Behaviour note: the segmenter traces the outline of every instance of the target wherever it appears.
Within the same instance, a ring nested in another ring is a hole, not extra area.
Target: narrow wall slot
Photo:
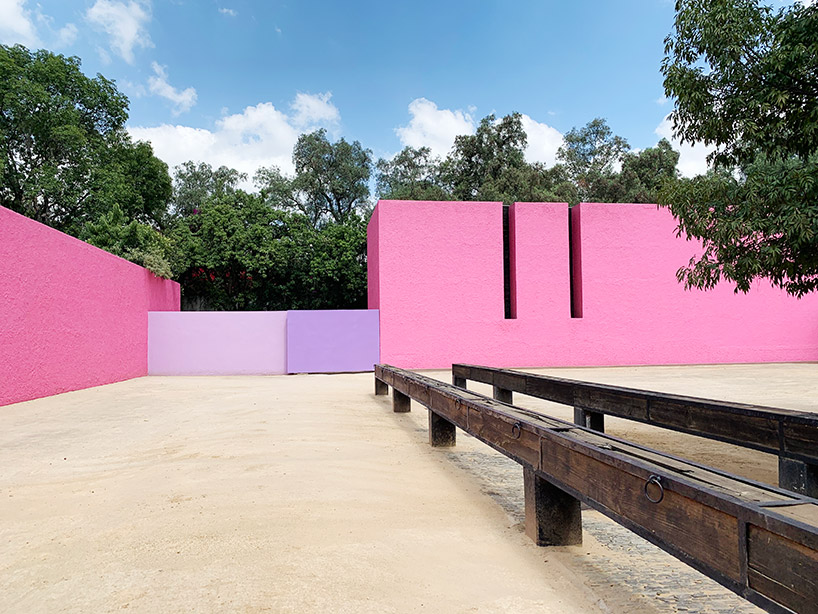
[[[516,302],[513,298],[512,279],[512,261],[510,232],[509,205],[504,205],[502,209],[503,233],[503,270],[504,292],[504,315],[505,319],[516,319]]]
[[[571,318],[583,318],[582,285],[580,211],[579,207],[569,207],[568,212],[569,275],[570,291],[570,312]]]

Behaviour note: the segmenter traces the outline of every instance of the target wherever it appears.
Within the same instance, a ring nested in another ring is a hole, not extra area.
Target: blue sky
[[[232,166],[250,174],[260,166],[276,165],[291,172],[291,149],[299,133],[324,126],[332,137],[360,141],[378,157],[389,157],[406,145],[427,145],[440,155],[446,154],[456,134],[472,132],[482,116],[520,111],[529,135],[527,158],[552,164],[564,132],[600,116],[635,149],[652,146],[671,131],[665,118],[673,104],[664,100],[660,67],[664,38],[672,27],[673,3],[669,0],[426,1],[400,2],[386,0],[361,2],[214,0],[0,0],[0,41],[81,57],[84,71],[113,79],[130,100],[129,130],[137,138],[151,141],[158,156],[172,166],[192,158]],[[679,168],[686,174],[704,171],[705,148],[685,146]]]

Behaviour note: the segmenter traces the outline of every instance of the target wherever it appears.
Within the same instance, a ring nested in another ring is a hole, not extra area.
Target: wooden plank
[[[489,410],[470,406],[468,416],[468,431],[475,436],[506,454],[535,467],[539,467],[540,437],[530,429],[524,427],[521,421],[517,420],[512,416],[505,416]]]
[[[626,393],[612,390],[604,390],[576,387],[574,393],[574,400],[573,405],[587,410],[591,410],[607,414],[644,421],[648,420],[648,402],[646,398],[635,397]]]
[[[571,382],[555,379],[534,378],[528,377],[522,390],[515,390],[515,391],[546,400],[567,405],[573,405],[574,401],[574,390]]]
[[[717,472],[694,463],[672,457],[666,454],[620,440],[586,431],[579,431],[572,435],[574,439],[588,443],[602,449],[628,456],[634,459],[650,463],[658,470],[664,469],[673,471],[699,484],[703,487],[715,489],[726,495],[752,502],[795,502],[799,500],[796,496],[779,492],[774,489],[740,480],[733,476],[721,475]]]
[[[777,513],[812,526],[818,526],[818,502],[810,502],[796,505],[792,505],[784,507],[776,507],[775,510]]]
[[[494,384],[499,378],[507,377],[506,389],[554,402],[571,405],[586,411],[592,411],[642,421],[653,425],[720,440],[798,459],[818,465],[818,415],[802,412],[737,403],[715,401],[690,397],[532,374],[519,371],[472,365],[453,365],[453,370],[468,376],[472,380]]]
[[[818,445],[816,445],[816,430],[814,424],[805,424],[801,422],[796,422],[784,421],[782,425],[782,433],[785,452],[804,457],[804,460],[814,460],[818,465]]]
[[[812,614],[818,612],[818,553],[790,540],[777,535],[761,527],[750,525],[748,529],[748,583],[751,588],[771,598],[796,612]]]
[[[429,435],[429,442],[432,447],[451,447],[456,445],[456,429],[454,424],[430,409],[428,412],[429,423],[428,427]]]
[[[523,466],[524,478],[525,529],[526,535],[539,546],[556,546],[577,545],[582,543],[581,505],[579,500],[569,495],[535,473],[531,467]]]
[[[750,444],[769,450],[779,450],[778,420],[771,416],[742,416],[719,410],[713,406],[701,405],[664,400],[651,400],[649,424],[682,431],[696,435]]]
[[[467,407],[446,391],[438,389],[431,389],[429,395],[429,405],[434,408],[439,414],[462,428],[466,428],[468,411]]]
[[[739,523],[735,517],[665,488],[664,499],[656,505],[646,501],[644,489],[648,475],[638,476],[619,470],[606,463],[578,453],[554,440],[550,441],[542,440],[542,472],[567,486],[583,493],[595,504],[605,508],[620,519],[626,519],[648,530],[663,544],[679,551],[737,582],[740,578],[737,532]]]

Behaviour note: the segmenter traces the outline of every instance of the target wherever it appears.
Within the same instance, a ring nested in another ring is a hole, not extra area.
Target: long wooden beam
[[[447,423],[453,432],[446,445],[452,445],[455,425],[523,465],[526,482],[526,527],[535,526],[538,543],[547,543],[549,531],[568,544],[574,528],[548,527],[549,520],[576,522],[580,500],[598,510],[752,602],[772,612],[818,613],[818,501],[813,499],[722,472],[557,419],[526,410],[423,376],[386,365],[375,365],[376,390],[383,394],[384,384],[393,388],[394,409],[405,411],[411,398],[427,407],[439,423]],[[574,506],[565,497],[575,498]]]
[[[534,374],[513,370],[456,363],[452,368],[454,382],[465,389],[467,379],[494,386],[495,397],[510,402],[515,392],[574,407],[575,422],[599,431],[604,430],[603,415],[610,415],[771,453],[779,457],[779,486],[813,497],[818,497],[818,414],[745,404],[718,401]]]

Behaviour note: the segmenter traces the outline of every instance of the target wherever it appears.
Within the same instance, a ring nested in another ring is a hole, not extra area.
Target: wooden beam
[[[454,424],[433,411],[429,410],[429,438],[430,444],[434,447],[451,447],[456,445],[456,428]]]
[[[396,387],[393,387],[393,411],[396,413],[405,413],[411,411],[411,397],[407,394]]]
[[[532,411],[511,406],[424,376],[383,365],[376,365],[375,375],[425,405],[433,412],[528,468],[533,475],[601,512],[754,603],[772,612],[816,612],[818,589],[818,501],[691,462]],[[538,538],[540,526],[549,527],[537,514],[537,500],[548,503],[548,492],[529,475],[528,520]]]
[[[575,423],[604,432],[604,415],[610,415],[766,452],[787,460],[779,464],[779,486],[818,498],[818,414],[746,404],[718,401],[526,373],[512,370],[455,363],[452,367],[453,379],[471,380],[550,401],[574,406]]]
[[[530,467],[524,466],[525,533],[539,546],[554,546],[577,545],[582,543],[581,509],[580,501],[542,478]]]

